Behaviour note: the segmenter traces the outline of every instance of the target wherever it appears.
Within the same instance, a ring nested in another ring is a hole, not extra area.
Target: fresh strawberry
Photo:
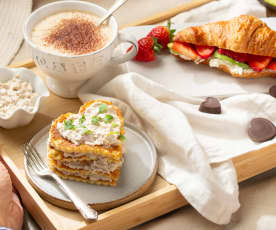
[[[276,71],[276,60],[272,60],[266,67],[268,69]]]
[[[207,46],[195,45],[195,48],[197,52],[201,58],[206,59],[210,57],[214,52],[216,48],[216,47],[211,46]]]
[[[196,52],[193,48],[191,44],[187,43],[174,42],[172,46],[172,50],[175,51],[175,52],[185,56],[192,59],[193,60],[197,59],[198,58],[198,54]]]
[[[272,59],[272,57],[263,56],[255,55],[248,55],[248,63],[252,69],[258,72],[260,72],[267,67],[270,62]]]
[[[172,38],[175,31],[171,29],[171,24],[169,20],[167,26],[158,26],[152,29],[148,35],[147,36],[156,38],[158,43],[162,45],[163,49],[166,49],[169,42],[170,43],[172,40]]]
[[[218,51],[219,53],[227,56],[232,58],[233,59],[239,62],[247,62],[248,60],[248,55],[245,53],[240,53],[225,49],[220,49],[222,48],[218,49]]]
[[[134,59],[137,61],[144,62],[149,62],[155,60],[155,52],[161,52],[159,51],[163,48],[162,47],[161,45],[157,43],[156,39],[155,39],[151,37],[145,37],[138,40],[138,52]]]

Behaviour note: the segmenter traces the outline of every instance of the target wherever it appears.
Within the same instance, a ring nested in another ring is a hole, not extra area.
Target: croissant
[[[272,30],[262,21],[255,17],[247,15],[241,15],[230,20],[211,23],[200,26],[188,27],[178,32],[175,36],[172,43],[168,45],[172,54],[186,61],[190,60],[196,63],[209,64],[209,66],[218,68],[230,74],[235,77],[250,78],[265,77],[267,76],[276,77],[276,53],[276,32]]]

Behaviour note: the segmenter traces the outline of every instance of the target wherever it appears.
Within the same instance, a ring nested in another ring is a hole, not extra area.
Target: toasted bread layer
[[[259,19],[255,17],[247,15],[241,15],[230,20],[210,23],[200,26],[189,27],[182,30],[175,35],[174,40],[175,41],[190,43],[198,45],[202,45],[213,46],[234,51],[236,52],[252,54],[264,56],[276,57],[276,32],[272,30],[263,22]],[[266,76],[267,73],[262,73],[261,76]],[[224,69],[222,66],[222,70]],[[258,74],[255,75],[259,76]]]
[[[54,160],[58,160],[66,162],[81,161],[91,161],[95,160],[90,157],[97,157],[97,155],[88,154],[91,156],[77,156],[77,155],[73,157],[65,157],[63,152],[56,150],[53,147],[49,146],[48,147],[48,158],[50,158]],[[117,163],[121,161],[121,158],[117,160],[118,159],[108,158],[108,162],[111,163]]]

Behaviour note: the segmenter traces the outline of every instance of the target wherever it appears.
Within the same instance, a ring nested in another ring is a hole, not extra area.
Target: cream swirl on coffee
[[[61,54],[67,56],[72,56],[90,53],[100,49],[106,45],[108,41],[112,39],[112,29],[108,24],[104,24],[98,27],[96,25],[100,18],[93,14],[85,12],[79,11],[64,11],[49,16],[43,19],[33,27],[31,38],[33,42],[45,51],[50,53],[57,54]]]

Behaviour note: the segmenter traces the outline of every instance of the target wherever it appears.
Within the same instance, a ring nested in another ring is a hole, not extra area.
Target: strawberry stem
[[[171,23],[172,25],[170,18],[167,23],[167,27],[169,32],[170,40],[171,42],[173,40],[174,34],[176,30],[175,29],[171,29]]]
[[[153,49],[156,53],[160,53],[163,47],[160,43],[159,45],[157,38],[153,37],[154,44],[153,45]]]

